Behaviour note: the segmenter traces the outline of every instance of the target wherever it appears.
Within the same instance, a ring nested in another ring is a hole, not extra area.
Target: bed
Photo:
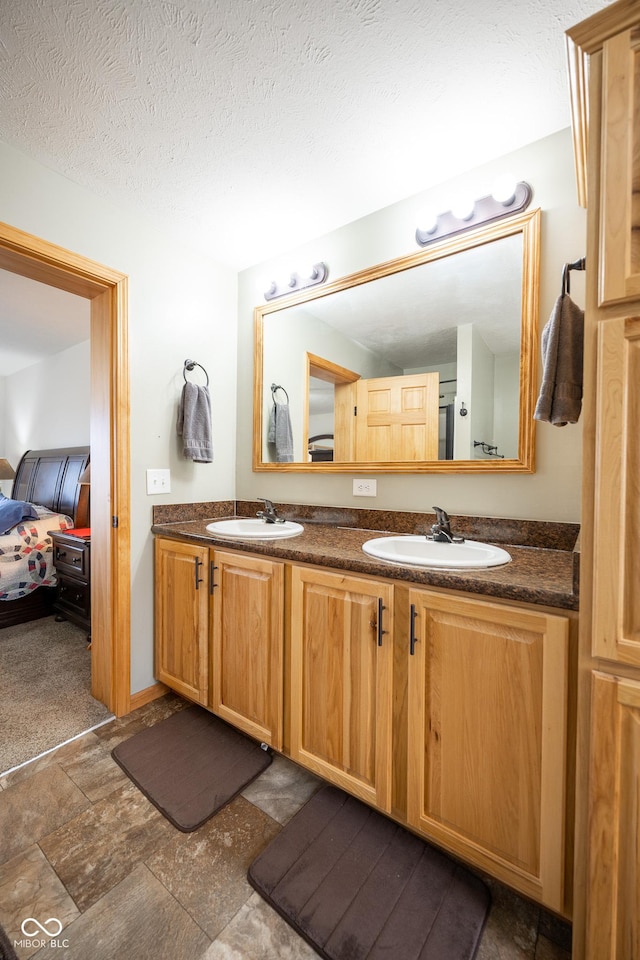
[[[51,614],[56,592],[52,540],[46,533],[50,530],[89,526],[89,487],[78,482],[89,462],[90,450],[88,446],[42,450],[29,450],[22,457],[17,469],[10,500],[26,502],[35,506],[34,516],[20,521],[5,534],[0,536],[0,628],[40,618]]]

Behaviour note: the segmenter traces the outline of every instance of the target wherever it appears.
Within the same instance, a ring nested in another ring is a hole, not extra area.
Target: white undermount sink
[[[402,535],[377,538],[365,542],[362,547],[364,552],[383,561],[403,565],[450,569],[475,569],[501,565],[510,562],[512,558],[508,552],[496,546],[472,540],[466,540],[461,543],[444,543],[426,539],[424,535]]]
[[[218,537],[233,539],[247,539],[251,540],[266,539],[282,539],[296,536],[302,533],[304,528],[301,524],[291,521],[287,521],[275,523],[268,523],[259,518],[232,518],[213,522],[207,525],[206,530]]]

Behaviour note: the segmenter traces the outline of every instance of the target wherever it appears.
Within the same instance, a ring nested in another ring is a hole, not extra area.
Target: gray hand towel
[[[533,418],[560,426],[577,422],[581,411],[583,380],[584,313],[566,293],[557,299],[549,320],[542,333],[543,377],[539,396]]]
[[[177,426],[177,432],[183,439],[183,456],[196,462],[210,463],[213,459],[211,420],[211,408],[209,390],[207,386],[199,386],[190,382],[185,382],[182,392],[178,411]]]
[[[293,439],[289,408],[289,404],[274,402],[269,419],[267,441],[275,445],[276,462],[293,462]]]

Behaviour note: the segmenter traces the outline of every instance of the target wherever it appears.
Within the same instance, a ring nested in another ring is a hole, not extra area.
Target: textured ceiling
[[[0,7],[0,138],[74,181],[120,205],[141,212],[170,232],[209,251],[214,258],[241,269],[569,125],[563,30],[606,5],[602,0],[457,0],[235,0],[2,0]]]

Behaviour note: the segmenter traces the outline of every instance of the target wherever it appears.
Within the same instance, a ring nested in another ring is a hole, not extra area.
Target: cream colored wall
[[[208,256],[174,245],[169,223],[164,234],[132,211],[120,209],[7,146],[0,143],[0,220],[129,275],[129,334],[131,453],[131,558],[132,592],[131,641],[132,692],[143,689],[153,683],[153,558],[150,529],[152,504],[233,498],[235,491],[235,397],[237,286],[235,272],[212,261]],[[182,368],[185,358],[193,358],[207,368],[211,383],[214,430],[214,463],[197,465],[182,458],[175,427],[177,404],[183,384]],[[145,474],[146,468],[171,468],[171,494],[151,497],[146,494]]]
[[[404,475],[378,474],[378,498],[360,498],[352,496],[352,478],[358,474],[320,475],[252,473],[253,307],[263,301],[264,277],[286,275],[297,263],[325,261],[329,264],[331,280],[416,250],[415,231],[419,210],[432,204],[438,207],[459,190],[468,190],[476,197],[487,195],[496,176],[509,172],[533,186],[533,206],[542,209],[540,332],[560,291],[562,266],[585,254],[586,212],[577,206],[570,131],[566,129],[420,195],[405,200],[308,243],[275,260],[252,267],[239,275],[238,350],[238,375],[237,496],[244,499],[261,495],[279,501],[386,509],[427,510],[436,502],[455,514],[571,521],[580,521],[581,423],[560,428],[545,424],[537,424],[537,469],[534,475]],[[573,273],[571,296],[583,306],[584,275]],[[377,477],[372,471],[363,475]]]
[[[84,341],[5,378],[6,392],[5,402],[1,409],[4,417],[6,454],[15,469],[25,450],[85,445],[90,443],[89,423],[90,407],[90,341]],[[70,400],[62,407],[64,394]],[[90,308],[87,301],[87,316]]]

